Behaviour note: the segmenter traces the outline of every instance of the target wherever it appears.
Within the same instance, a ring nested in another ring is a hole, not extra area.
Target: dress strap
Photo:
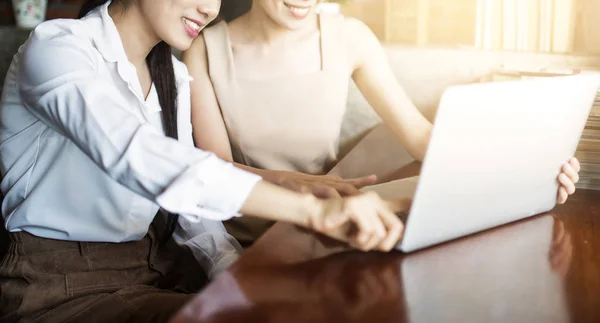
[[[346,53],[346,45],[344,31],[344,16],[340,14],[331,14],[321,13],[319,16],[319,21],[321,37],[321,44],[322,70],[326,71],[334,69],[340,66],[348,66],[343,64],[345,64],[347,60]]]

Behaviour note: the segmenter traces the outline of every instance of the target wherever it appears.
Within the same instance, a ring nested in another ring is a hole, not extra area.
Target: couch
[[[434,120],[439,101],[445,88],[452,85],[477,82],[482,78],[501,68],[530,69],[555,68],[600,68],[600,57],[534,53],[524,53],[500,51],[485,51],[467,47],[447,48],[419,48],[411,46],[393,45],[384,45],[391,66],[398,80],[414,103],[430,121]],[[347,115],[342,128],[340,140],[340,147],[342,155],[349,151],[365,132],[381,122],[352,83],[350,89]]]

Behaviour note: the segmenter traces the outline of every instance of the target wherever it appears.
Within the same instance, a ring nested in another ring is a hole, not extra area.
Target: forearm
[[[429,142],[431,137],[432,129],[432,125],[426,120],[427,124],[422,125],[416,129],[412,129],[409,131],[405,131],[401,128],[397,126],[391,126],[392,131],[399,140],[405,147],[409,154],[418,161],[422,162],[424,160]]]
[[[381,119],[383,123],[387,125],[412,157],[419,161],[423,160],[425,155],[433,127],[431,122],[426,118],[422,114],[403,91],[399,84],[389,74],[385,82],[370,82],[366,76],[358,71],[355,76],[355,80],[361,91],[374,110]],[[387,86],[382,87],[377,84],[387,84]]]
[[[398,81],[388,61],[387,56],[379,41],[366,25],[359,21],[349,20],[347,26],[349,33],[353,35],[349,40],[350,51],[356,62],[352,73],[352,77],[363,96],[382,120],[392,131],[411,155],[417,160],[423,161],[431,133],[432,124],[413,103]]]
[[[270,170],[262,169],[245,165],[237,162],[232,162],[235,166],[241,169],[255,174],[261,176],[265,180],[272,183],[278,184],[281,179],[287,174],[293,173],[297,175],[301,174],[308,177],[312,175],[295,172],[285,171]]]
[[[260,181],[251,192],[241,209],[241,213],[258,217],[269,220],[288,222],[305,227],[309,226],[311,220],[320,214],[322,207],[322,202],[311,194],[305,194],[297,193],[264,181]]]
[[[394,135],[405,148],[410,155],[418,161],[423,161],[431,136],[433,125],[423,116],[418,111],[410,111],[413,109],[407,109],[401,112],[394,110],[382,111],[378,111],[382,120],[390,129]]]

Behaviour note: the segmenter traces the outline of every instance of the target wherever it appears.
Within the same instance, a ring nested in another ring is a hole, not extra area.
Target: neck
[[[126,54],[129,61],[136,66],[141,64],[145,64],[146,58],[152,49],[160,40],[148,25],[136,4],[134,4],[127,8],[113,2],[109,7],[109,14],[113,20],[119,34]]]
[[[267,44],[279,42],[288,38],[295,38],[299,34],[303,34],[306,28],[304,28],[293,30],[283,27],[276,22],[258,5],[254,5],[248,13],[241,17],[244,20],[243,23],[246,35],[251,35],[254,39]],[[311,17],[315,19],[317,17]]]

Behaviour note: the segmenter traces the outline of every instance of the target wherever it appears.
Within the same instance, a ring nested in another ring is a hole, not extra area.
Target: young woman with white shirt
[[[285,221],[315,230],[363,249],[390,250],[401,236],[402,226],[395,212],[407,209],[407,203],[386,201],[373,194],[334,199],[317,199],[313,195],[297,193],[263,181],[259,176],[239,169],[210,153],[194,148],[190,115],[190,78],[184,65],[171,56],[170,45],[179,50],[186,50],[203,27],[216,17],[221,0],[89,0],[81,10],[81,19],[54,20],[40,24],[15,56],[7,75],[0,105],[0,161],[3,193],[2,214],[11,242],[0,266],[0,321],[13,321],[23,319],[50,322],[70,322],[165,321],[191,297],[213,273],[223,268],[222,249],[236,249],[235,241],[227,236],[220,221],[246,214],[270,220]],[[174,243],[192,248],[193,256]]]

